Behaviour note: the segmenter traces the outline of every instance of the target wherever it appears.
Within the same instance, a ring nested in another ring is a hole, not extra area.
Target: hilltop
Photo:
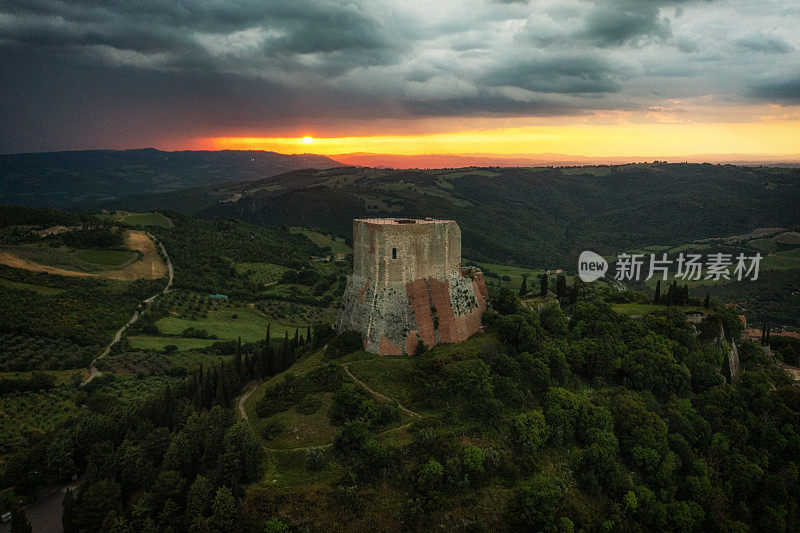
[[[183,151],[169,152],[152,149],[132,150],[94,150],[0,155],[0,203],[20,204],[66,208],[93,202],[102,202],[132,194],[169,192],[191,187],[235,181],[254,180],[298,169],[313,168],[317,169],[341,166],[338,162],[326,157],[309,154],[290,155],[261,151]]]

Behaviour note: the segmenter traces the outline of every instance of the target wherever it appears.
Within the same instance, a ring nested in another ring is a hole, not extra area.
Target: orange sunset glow
[[[298,151],[323,155],[345,154],[355,152],[365,152],[409,155],[432,154],[489,153],[498,155],[547,153],[576,154],[588,156],[648,157],[736,153],[759,154],[791,154],[799,151],[800,121],[773,121],[765,122],[691,124],[644,124],[576,125],[508,128],[419,135],[390,135],[327,137],[219,137],[203,139],[200,144],[204,149],[228,149],[265,150],[293,153]]]

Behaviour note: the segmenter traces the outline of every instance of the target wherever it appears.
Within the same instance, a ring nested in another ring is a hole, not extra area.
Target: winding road
[[[89,368],[89,376],[80,384],[83,386],[102,374],[96,367],[96,362],[109,354],[111,349],[121,338],[126,329],[136,322],[141,315],[137,308],[129,321],[120,328],[116,333],[112,341],[99,356],[92,361]],[[145,234],[159,246],[166,261],[168,273],[168,281],[164,289],[158,293],[142,301],[145,305],[151,304],[158,296],[165,294],[170,290],[174,277],[174,269],[168,254],[163,244],[159,241],[150,233]]]

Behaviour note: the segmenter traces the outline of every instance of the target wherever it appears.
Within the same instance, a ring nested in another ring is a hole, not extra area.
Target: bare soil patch
[[[133,281],[139,279],[158,279],[167,276],[167,267],[158,252],[154,242],[144,231],[128,231],[125,238],[127,248],[138,251],[142,254],[141,258],[119,269],[110,269],[97,272],[83,272],[45,265],[23,258],[13,253],[5,251],[0,251],[0,263],[15,268],[58,275],[74,277],[93,277],[123,281]]]

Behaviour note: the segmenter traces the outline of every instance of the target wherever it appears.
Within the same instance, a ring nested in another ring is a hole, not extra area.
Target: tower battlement
[[[421,340],[427,347],[443,342],[459,342],[478,331],[487,296],[482,274],[478,270],[461,271],[461,232],[454,220],[384,218],[380,219],[356,219],[353,224],[354,270],[347,283],[337,323],[338,331],[357,330],[364,335],[366,350],[376,353],[397,355],[413,353]]]

